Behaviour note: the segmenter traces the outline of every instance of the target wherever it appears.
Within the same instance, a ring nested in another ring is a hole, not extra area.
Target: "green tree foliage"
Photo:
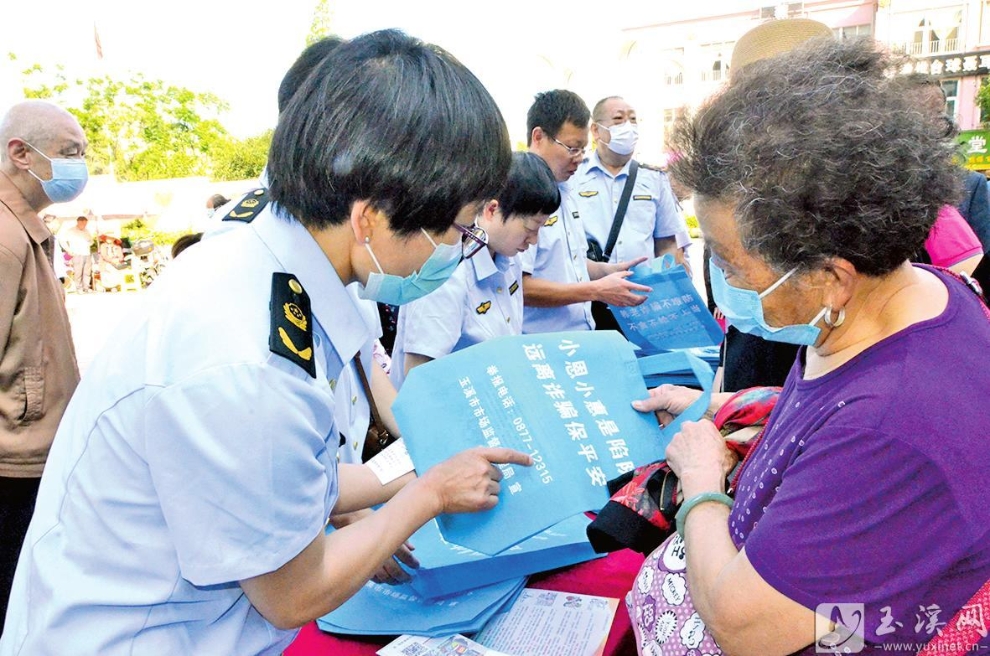
[[[331,0],[317,0],[311,23],[310,31],[306,39],[306,45],[308,46],[331,34],[331,27],[333,16],[333,10],[331,6]]]
[[[984,78],[980,87],[976,95],[976,104],[980,110],[981,114],[981,120],[985,126],[990,122],[990,78]]]
[[[114,173],[120,180],[145,180],[210,174],[213,167],[213,154],[228,148],[233,141],[217,117],[227,109],[226,104],[213,94],[196,92],[158,80],[148,80],[138,73],[125,80],[114,79],[108,75],[69,82],[60,67],[50,75],[37,64],[24,71],[25,97],[49,99],[64,106],[77,117],[89,140],[88,158],[93,173]]]
[[[240,140],[230,139],[218,146],[212,154],[213,158],[213,178],[217,180],[241,180],[257,178],[261,173],[267,161],[268,153],[273,135],[273,130],[268,130],[260,135]]]

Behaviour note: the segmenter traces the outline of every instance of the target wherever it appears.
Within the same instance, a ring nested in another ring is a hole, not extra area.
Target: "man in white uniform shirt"
[[[577,205],[566,183],[576,171],[584,156],[588,141],[589,110],[579,96],[567,90],[555,90],[538,94],[527,115],[528,142],[529,150],[547,162],[555,176],[561,193],[561,207],[548,218],[540,232],[539,241],[524,254],[522,259],[525,312],[522,332],[531,333],[594,329],[590,302],[595,300],[619,306],[634,306],[642,303],[646,297],[635,292],[651,291],[647,287],[628,282],[629,268],[643,260],[635,260],[615,264],[590,262],[586,258],[586,240]]]
[[[570,182],[588,241],[590,258],[593,248],[598,260],[614,263],[644,257],[651,258],[671,253],[680,264],[684,261],[684,253],[680,246],[690,244],[687,227],[665,174],[658,169],[635,161],[633,156],[638,140],[638,129],[635,109],[621,97],[613,96],[599,100],[592,112],[591,136],[597,148],[581,165]],[[592,307],[597,329],[618,329],[614,317],[604,306],[594,302]],[[620,200],[629,182],[632,186],[624,207]],[[620,228],[613,242],[610,236],[617,221]]]

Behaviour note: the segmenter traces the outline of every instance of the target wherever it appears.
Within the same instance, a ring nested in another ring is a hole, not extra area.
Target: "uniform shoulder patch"
[[[310,298],[293,274],[277,272],[272,275],[272,290],[270,306],[271,322],[269,345],[271,351],[286,358],[302,367],[312,378],[316,377],[313,343],[312,320]]]
[[[489,300],[487,300],[478,305],[475,312],[480,315],[486,314],[490,309],[493,303]]]
[[[237,221],[249,223],[255,219],[269,202],[270,199],[268,190],[264,188],[260,188],[251,191],[244,195],[235,207],[228,212],[222,219],[222,221]]]
[[[633,195],[632,199],[634,200],[641,201],[648,201],[653,200],[653,199],[652,195],[646,194],[644,195]]]
[[[581,191],[583,192],[579,192],[579,196],[583,198],[587,198],[596,196],[600,193],[597,191]]]
[[[518,280],[515,280],[509,288],[509,294],[511,295],[513,294],[519,289],[520,285]]]
[[[556,215],[552,215],[554,216],[550,216],[545,222],[543,226],[548,227],[555,225],[558,221],[558,216]]]

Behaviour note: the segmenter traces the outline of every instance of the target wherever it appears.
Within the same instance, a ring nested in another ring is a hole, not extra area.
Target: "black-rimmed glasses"
[[[475,255],[488,245],[488,236],[486,231],[479,226],[475,225],[467,227],[457,223],[453,224],[462,234],[462,255],[463,259],[469,259]]]

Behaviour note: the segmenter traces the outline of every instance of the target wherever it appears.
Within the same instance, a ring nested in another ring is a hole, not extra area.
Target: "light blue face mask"
[[[821,331],[817,324],[829,310],[825,308],[808,324],[802,324],[779,327],[772,327],[767,324],[763,312],[762,299],[776,289],[795,273],[797,268],[792,269],[761,293],[732,286],[726,281],[723,270],[710,260],[710,273],[712,293],[716,304],[731,324],[739,330],[772,341],[811,346],[817,342]]]
[[[52,179],[43,181],[39,176],[29,169],[27,171],[41,183],[43,191],[53,203],[67,202],[75,199],[83,192],[88,180],[88,166],[83,158],[50,158],[42,151],[25,141],[24,143],[51,162]]]
[[[436,244],[423,229],[423,234],[434,247],[434,251],[417,272],[405,277],[385,273],[367,241],[364,244],[379,272],[370,274],[367,282],[359,294],[361,298],[391,305],[402,305],[427,295],[438,288],[449,279],[462,259],[462,244]]]

